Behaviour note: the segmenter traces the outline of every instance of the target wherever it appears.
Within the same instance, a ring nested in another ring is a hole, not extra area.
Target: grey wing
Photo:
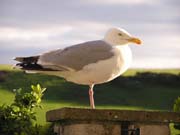
[[[80,70],[85,66],[89,64],[98,62],[100,60],[104,60],[109,58],[113,56],[112,48],[111,45],[110,45],[103,41],[99,40],[95,41],[92,41],[83,43],[68,47],[62,50],[57,50],[46,53],[41,55],[39,60],[38,63],[49,68],[57,69],[72,70]]]

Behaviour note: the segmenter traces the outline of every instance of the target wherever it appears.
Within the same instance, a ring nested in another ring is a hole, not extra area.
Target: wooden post
[[[52,122],[55,124],[54,127],[54,132],[55,132],[59,135],[170,135],[169,123],[172,122],[180,122],[180,113],[170,112],[147,111],[140,111],[118,110],[112,110],[94,109],[90,109],[68,108],[60,108],[62,109],[52,110],[47,112],[46,114],[46,118],[48,122]]]

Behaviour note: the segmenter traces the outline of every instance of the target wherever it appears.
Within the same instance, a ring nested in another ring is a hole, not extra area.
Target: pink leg
[[[92,109],[95,109],[94,100],[93,93],[94,95],[93,88],[94,85],[90,85],[89,92],[90,105]]]

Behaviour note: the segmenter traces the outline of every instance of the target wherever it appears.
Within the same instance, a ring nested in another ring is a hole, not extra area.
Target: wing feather
[[[112,51],[111,52],[112,46],[105,42],[105,41],[98,40],[96,41],[92,41],[83,43],[68,47],[62,50],[60,49],[45,53],[40,56],[38,63],[44,66],[48,66],[50,68],[51,65],[54,66],[61,68],[63,68],[69,70],[80,70],[85,66],[89,64],[98,62],[100,60],[104,60],[109,58],[113,56],[114,55]]]

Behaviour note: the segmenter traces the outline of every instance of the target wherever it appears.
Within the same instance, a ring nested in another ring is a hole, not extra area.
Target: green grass
[[[177,75],[180,73],[180,69],[129,69],[128,71],[123,74],[123,76],[133,76],[138,72],[143,73],[141,72],[145,72],[160,73],[167,73]]]
[[[2,65],[0,63],[0,71],[4,70],[6,71],[10,71],[14,68],[13,67],[12,65],[4,65],[6,64]]]
[[[116,79],[108,83],[95,86],[95,96],[96,108],[126,109],[137,110],[165,110],[172,111],[172,107],[175,99],[180,95],[180,69],[172,69],[160,70],[155,69],[151,70],[137,69],[129,69],[123,76]],[[49,110],[64,107],[81,107],[85,108],[89,107],[88,91],[88,87],[74,84],[69,82],[67,82],[63,79],[54,76],[50,76],[38,74],[26,74],[19,70],[14,70],[8,65],[0,65],[0,71],[5,71],[7,72],[4,78],[4,81],[0,81],[0,105],[5,104],[10,104],[13,100],[13,89],[21,88],[26,90],[30,90],[30,85],[39,83],[42,86],[47,88],[43,100],[42,104],[44,108],[42,109],[36,109],[37,113],[38,123],[45,124],[45,112]],[[180,133],[174,129],[173,132]],[[148,74],[143,72],[149,72]],[[142,74],[137,74],[137,72],[140,73]]]

